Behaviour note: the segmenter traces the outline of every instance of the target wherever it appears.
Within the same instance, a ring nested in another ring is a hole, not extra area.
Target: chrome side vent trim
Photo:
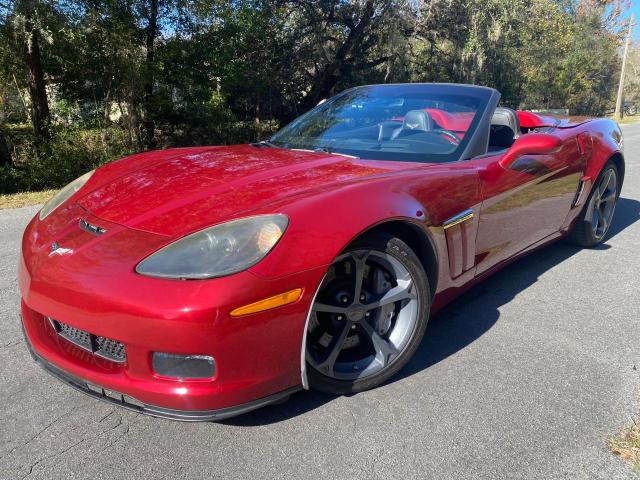
[[[579,182],[575,197],[571,208],[574,208],[580,206],[584,203],[586,196],[586,192],[591,182],[588,178],[582,178]]]
[[[447,220],[443,223],[443,227],[445,230],[459,224],[471,219],[475,216],[472,209],[468,209],[454,216]]]
[[[91,224],[83,219],[79,219],[79,228],[85,231],[94,235],[100,235],[105,234],[107,230],[98,226]]]
[[[451,278],[456,278],[473,267],[475,263],[475,241],[477,230],[478,222],[474,220],[474,209],[467,209],[452,217],[443,223],[443,227],[447,244],[449,263],[449,270]]]

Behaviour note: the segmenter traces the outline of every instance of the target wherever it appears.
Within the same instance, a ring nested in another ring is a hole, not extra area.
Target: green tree
[[[406,81],[475,83],[494,87],[501,92],[503,105],[530,109],[569,108],[571,114],[599,114],[612,106],[618,80],[622,14],[627,0],[432,0],[426,3],[407,0],[177,0],[0,0],[0,189],[53,187],[91,167],[127,152],[162,147],[255,141],[340,90],[362,84]],[[629,92],[640,82],[630,79]],[[16,124],[30,121],[31,128]]]

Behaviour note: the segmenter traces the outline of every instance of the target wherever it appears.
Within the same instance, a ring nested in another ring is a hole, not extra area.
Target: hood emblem
[[[105,233],[106,229],[100,227],[95,225],[91,224],[83,219],[79,219],[79,227],[83,230],[95,235],[101,235]]]
[[[59,255],[61,256],[73,253],[73,250],[71,249],[64,248],[59,246],[58,242],[53,242],[50,247],[50,252],[48,256],[51,257],[55,255]]]

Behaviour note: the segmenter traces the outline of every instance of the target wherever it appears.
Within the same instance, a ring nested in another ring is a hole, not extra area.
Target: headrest
[[[495,109],[491,122],[491,126],[505,126],[510,128],[514,135],[514,139],[521,135],[521,132],[519,122],[517,115],[515,111],[511,109],[502,107],[499,107]]]
[[[412,130],[429,131],[433,129],[433,122],[430,116],[427,112],[420,110],[411,110],[406,113],[404,117],[403,124],[403,129],[408,130]]]

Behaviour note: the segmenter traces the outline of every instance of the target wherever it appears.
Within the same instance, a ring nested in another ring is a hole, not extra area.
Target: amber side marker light
[[[296,302],[301,297],[302,291],[300,287],[274,296],[263,299],[253,303],[236,308],[230,312],[230,316],[235,317],[256,313],[264,311]]]

